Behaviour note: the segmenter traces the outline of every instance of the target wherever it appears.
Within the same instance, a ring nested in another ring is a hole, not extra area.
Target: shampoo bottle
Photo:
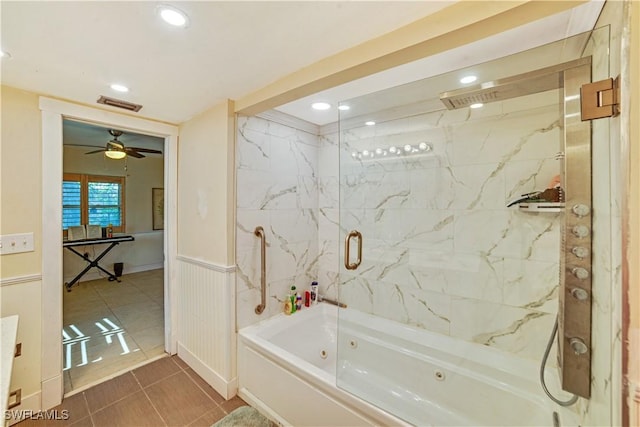
[[[291,313],[295,313],[296,311],[296,288],[295,286],[291,286],[291,291],[289,299],[290,300],[291,308]]]
[[[290,295],[287,295],[285,299],[284,308],[284,313],[285,315],[289,315],[292,313],[291,300]]]
[[[317,281],[313,281],[311,284],[311,304],[313,305],[317,304],[318,300],[318,283]]]

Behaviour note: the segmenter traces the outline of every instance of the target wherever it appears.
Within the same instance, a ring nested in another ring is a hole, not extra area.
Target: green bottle
[[[291,292],[289,297],[291,302],[291,313],[295,313],[296,311],[296,289],[295,285],[290,287]]]

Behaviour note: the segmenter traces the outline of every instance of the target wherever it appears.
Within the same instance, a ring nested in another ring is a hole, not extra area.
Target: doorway
[[[60,242],[60,231],[62,227],[62,194],[60,190],[63,177],[63,126],[65,119],[92,124],[97,126],[159,137],[164,143],[164,219],[162,272],[164,312],[164,352],[176,354],[175,330],[176,306],[172,289],[174,285],[174,262],[176,255],[176,203],[177,173],[177,127],[152,121],[42,97],[39,102],[42,113],[42,139],[43,149],[42,176],[43,180],[42,297],[47,303],[42,305],[42,408],[50,408],[60,403],[64,394],[63,351],[61,336],[63,329],[63,281],[63,248]]]
[[[163,223],[164,177],[163,138],[112,129],[87,123],[63,119],[63,178],[62,185],[63,275],[64,279],[62,332],[64,389],[65,394],[76,392],[98,381],[164,355],[164,230]]]

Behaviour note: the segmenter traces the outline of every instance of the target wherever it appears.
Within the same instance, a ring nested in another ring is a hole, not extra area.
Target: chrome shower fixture
[[[403,146],[392,146],[384,148],[377,148],[369,150],[355,151],[351,153],[352,158],[359,160],[367,160],[391,158],[398,158],[419,155],[423,155],[432,151],[433,149],[432,145],[426,142],[422,142],[414,145],[410,144],[407,144]]]
[[[517,75],[499,79],[481,84],[441,93],[440,99],[448,110],[459,109],[469,107],[474,104],[495,102],[555,89],[562,87],[563,72],[569,65],[573,67],[591,62],[589,58],[582,58],[581,60],[573,61],[552,66]]]

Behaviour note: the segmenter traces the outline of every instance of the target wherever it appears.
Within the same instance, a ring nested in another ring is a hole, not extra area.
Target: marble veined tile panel
[[[373,310],[374,314],[381,317],[448,335],[450,326],[450,306],[451,298],[447,295],[426,291],[405,289],[396,284],[378,283],[371,285],[376,289],[373,298]]]
[[[337,208],[339,205],[339,178],[336,176],[318,177],[318,206],[320,209],[325,208]]]
[[[239,169],[237,172],[237,185],[240,190],[237,193],[237,208],[242,209],[292,209],[298,207],[298,201],[299,181],[297,176],[275,176],[269,172]]]
[[[525,358],[539,360],[544,351],[547,341],[555,320],[555,316],[542,312],[466,298],[453,297],[451,301],[451,336],[463,339],[472,342],[501,349]]]
[[[440,169],[441,175],[440,193],[435,196],[437,208],[444,209],[470,210],[475,209],[500,209],[505,207],[504,189],[505,185],[504,172],[504,164],[491,164],[479,164],[460,167],[453,167]]]
[[[271,169],[271,137],[263,133],[250,129],[245,129],[239,128],[238,133],[236,156],[236,164],[238,169],[244,169],[268,171]]]
[[[270,211],[268,241],[276,245],[281,244],[288,244],[302,242],[317,241],[318,225],[317,210],[311,209],[289,209],[287,210]]]
[[[536,213],[527,213],[516,211],[506,211],[470,211],[462,212],[456,217],[454,238],[456,251],[514,258],[547,261],[557,261],[559,257],[559,233],[560,227],[558,214]]]
[[[540,261],[520,259],[512,259],[506,258],[504,262],[504,304],[544,312],[556,315],[558,308],[559,266],[558,261]]]
[[[536,191],[542,191],[550,187],[551,182],[554,177],[560,175],[561,161],[551,158],[546,159],[530,160],[512,162],[506,165],[504,171],[506,187],[506,201],[509,202],[517,199],[523,195]]]
[[[410,256],[411,283],[421,289],[440,292],[448,295],[464,297],[499,303],[503,302],[504,259],[497,257],[490,257],[482,255],[446,252],[442,253],[413,250]]]
[[[454,213],[449,211],[428,211],[421,209],[406,209],[393,208],[389,209],[368,210],[364,220],[373,220],[372,235],[363,236],[367,239],[381,240],[381,246],[424,249],[440,251],[449,251],[453,250],[454,226]]]
[[[354,276],[346,274],[340,274],[340,285],[338,292],[339,300],[348,305],[349,308],[361,311],[367,313],[373,313],[374,295],[374,290],[371,283],[368,279],[357,276]]]
[[[241,131],[250,130],[265,134],[267,134],[269,129],[270,122],[261,118],[256,117],[252,116],[239,116],[237,120],[237,128]]]
[[[323,144],[318,149],[317,157],[318,169],[318,177],[338,177],[340,173],[339,168],[339,149],[337,145]]]
[[[453,165],[461,165],[490,163],[498,160],[502,163],[518,160],[542,159],[552,157],[560,150],[562,139],[560,114],[556,106],[537,110],[507,114],[502,117],[459,125],[449,129],[449,137],[452,144],[453,155],[451,159]]]
[[[270,213],[268,210],[250,209],[237,209],[236,214],[236,249],[243,249],[254,248],[259,243],[259,239],[254,233],[256,226],[262,226],[265,230],[265,235],[267,235],[267,242],[272,239],[267,234],[269,230],[268,224],[270,224]]]
[[[296,141],[272,136],[270,144],[270,150],[271,171],[280,175],[311,176],[317,176],[317,147],[300,143]]]

